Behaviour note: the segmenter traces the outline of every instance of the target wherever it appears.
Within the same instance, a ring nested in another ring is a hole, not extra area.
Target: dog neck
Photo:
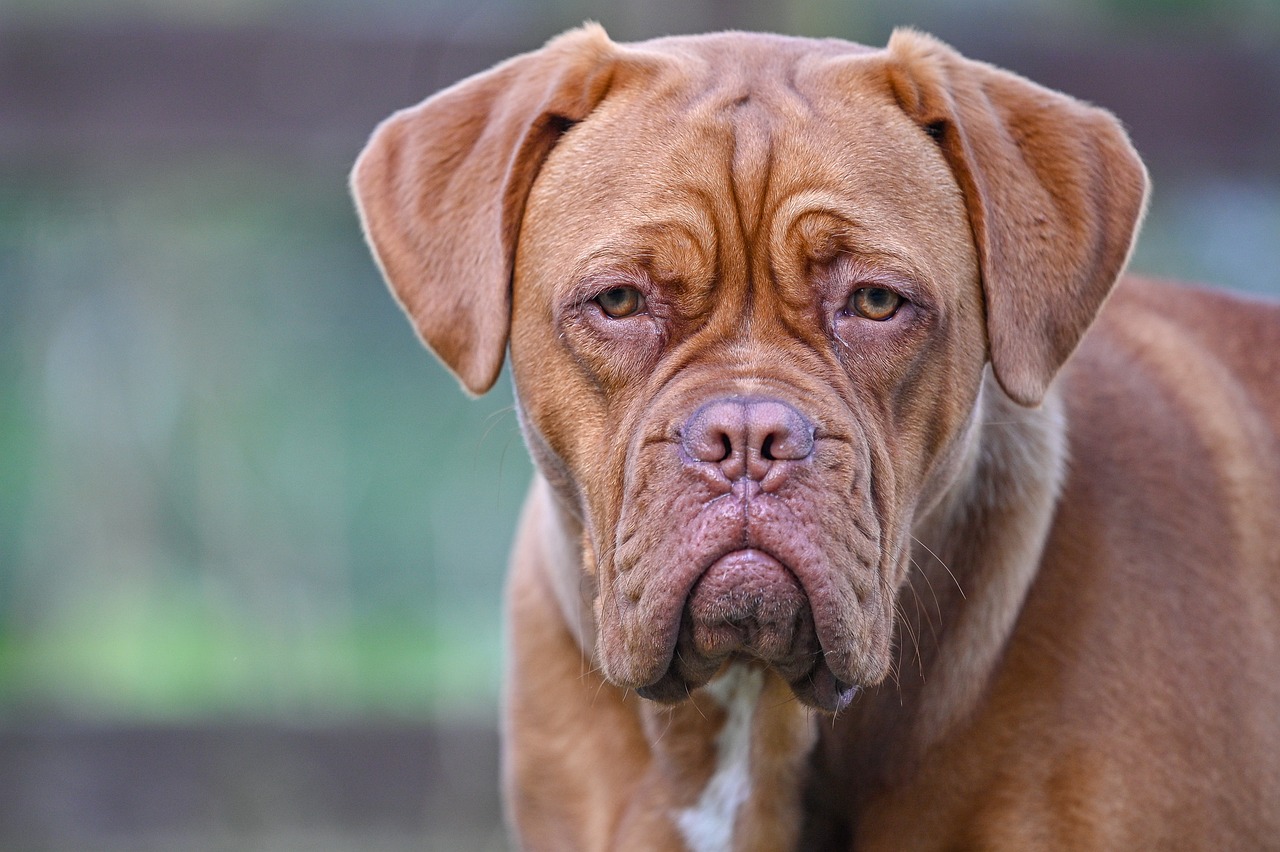
[[[911,738],[917,756],[967,718],[984,693],[1018,617],[1041,560],[1065,474],[1067,449],[1064,405],[1052,390],[1039,407],[1030,410],[1012,401],[988,374],[975,409],[974,435],[965,444],[963,471],[930,510],[918,517],[914,526],[913,569],[902,592],[897,640],[900,653],[897,682],[903,693],[914,692],[916,710]]]
[[[547,568],[547,579],[555,597],[566,626],[582,651],[584,659],[593,660],[592,665],[597,666],[595,659],[596,626],[593,605],[596,589],[594,560],[589,559],[591,551],[582,520],[570,501],[539,472],[531,487],[530,504],[545,507],[539,516],[540,524],[538,544],[542,551],[541,564]]]

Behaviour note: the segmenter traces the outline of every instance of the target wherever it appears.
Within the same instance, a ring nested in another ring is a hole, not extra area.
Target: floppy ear
[[[423,340],[473,394],[485,393],[496,380],[504,359],[510,320],[510,284],[517,237],[528,192],[546,155],[568,126],[586,117],[605,95],[611,80],[614,47],[601,27],[589,25],[551,40],[543,49],[510,59],[391,116],[377,128],[356,163],[350,180],[365,234],[387,282]]]
[[[1110,113],[1035,84],[1015,74],[965,58],[941,42],[912,30],[897,30],[887,45],[890,81],[902,109],[939,143],[964,195],[981,268],[990,359],[996,378],[1009,396],[1027,407],[1040,403],[1049,384],[1094,319],[1128,259],[1145,206],[1147,179],[1145,169],[1118,121]]]

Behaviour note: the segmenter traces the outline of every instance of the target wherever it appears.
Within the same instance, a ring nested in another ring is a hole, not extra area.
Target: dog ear
[[[482,394],[494,384],[503,364],[510,322],[510,288],[516,242],[527,195],[542,162],[565,129],[588,114],[601,101],[610,84],[614,47],[601,27],[590,24],[552,40],[540,50],[518,56],[440,92],[416,106],[397,112],[378,126],[355,164],[350,182],[366,237],[385,279],[424,341],[472,394]]]
[[[979,258],[985,304],[989,354],[995,376],[1007,394],[1022,405],[1035,406],[1096,315],[1126,263],[1146,204],[1147,172],[1118,121],[1110,113],[981,62],[966,59],[945,44],[912,30],[897,30],[887,44],[890,82],[901,107],[938,143],[963,192]]]

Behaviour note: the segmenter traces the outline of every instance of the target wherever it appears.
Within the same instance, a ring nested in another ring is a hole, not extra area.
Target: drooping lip
[[[674,541],[698,542],[682,552],[668,549],[661,563],[651,562],[653,552],[645,554],[645,594],[633,604],[628,604],[621,589],[614,590],[620,602],[617,612],[622,627],[621,644],[608,647],[614,656],[605,664],[615,682],[635,688],[651,689],[672,669],[682,627],[683,611],[693,589],[711,566],[731,553],[755,550],[783,565],[796,579],[805,596],[824,665],[838,674],[831,677],[846,687],[859,673],[858,651],[850,645],[862,631],[855,611],[872,591],[878,550],[875,540],[855,544],[848,537],[840,547],[817,516],[794,516],[790,509],[770,497],[743,502],[726,495],[707,504],[690,526],[685,526]],[[813,674],[818,683],[826,682],[827,676],[818,671]],[[643,570],[636,563],[627,572]],[[795,666],[787,674],[800,675]]]
[[[820,653],[812,670],[803,677],[789,682],[791,688],[801,702],[811,707],[831,713],[836,713],[848,707],[861,691],[862,687],[856,684],[848,684],[838,678],[827,663],[824,653]]]
[[[833,671],[827,660],[827,652],[812,620],[815,616],[807,585],[791,567],[761,547],[727,549],[708,561],[695,575],[684,591],[683,604],[671,629],[670,649],[655,680],[636,688],[641,697],[664,703],[677,703],[687,698],[692,691],[710,681],[726,665],[735,659],[751,660],[770,667],[788,683],[799,700],[805,705],[833,714],[847,707],[860,691],[860,686],[843,681]],[[812,649],[786,658],[772,661],[760,660],[746,653],[735,652],[725,657],[707,659],[695,653],[684,656],[680,649],[692,650],[692,642],[682,643],[682,638],[690,628],[688,602],[698,584],[711,568],[724,558],[753,554],[776,561],[795,578],[804,592]]]
[[[865,675],[876,680],[864,653],[869,625],[864,605],[877,597],[882,530],[868,492],[857,483],[828,478],[845,469],[833,465],[844,456],[831,453],[829,467],[799,470],[778,492],[764,492],[760,483],[744,477],[720,489],[700,475],[701,466],[657,466],[658,476],[631,485],[664,486],[672,501],[664,506],[648,499],[623,508],[606,581],[613,592],[603,603],[601,634],[604,669],[613,682],[659,700],[678,701],[717,673],[711,662],[679,659],[686,606],[691,593],[712,565],[731,553],[756,550],[783,565],[801,587],[816,641],[811,653],[775,661],[773,668],[806,704],[833,711],[844,707]],[[646,526],[663,532],[641,536],[636,531]],[[849,470],[861,469],[856,458],[847,458]]]
[[[862,690],[861,685],[843,682],[832,670],[826,660],[825,652],[820,649],[814,654],[813,666],[798,677],[784,678],[801,703],[818,710],[835,714],[848,707]],[[691,677],[679,659],[673,659],[656,681],[636,689],[637,694],[644,698],[667,704],[679,703],[689,697],[693,690],[702,686],[714,678],[719,671],[739,658],[736,653]],[[744,657],[749,661],[754,658]]]
[[[861,685],[845,683],[837,677],[826,663],[823,655],[819,653],[817,661],[811,670],[799,678],[787,682],[800,702],[815,709],[830,713],[837,713],[849,706],[861,691]],[[670,666],[655,683],[637,688],[636,692],[643,698],[666,704],[674,704],[687,699],[693,690],[707,684],[724,666],[733,662],[735,658],[731,657],[717,665],[708,676],[700,678],[696,682],[683,678]]]
[[[808,599],[794,573],[779,561],[760,549],[748,547],[731,552],[713,562],[697,581],[685,601],[679,643],[692,637],[693,646],[680,645],[681,653],[694,653],[712,659],[720,659],[737,650],[770,663],[786,662],[805,655],[816,643]],[[683,629],[687,623],[693,628],[687,632]]]

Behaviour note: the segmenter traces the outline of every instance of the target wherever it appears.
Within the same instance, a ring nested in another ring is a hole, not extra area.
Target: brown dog
[[[474,394],[495,382],[509,341],[522,426],[538,468],[512,560],[505,773],[509,818],[526,849],[1256,849],[1280,842],[1280,309],[1230,296],[1130,280],[1115,288],[1144,207],[1143,165],[1112,115],[973,60],[915,32],[897,32],[886,48],[738,33],[617,45],[591,25],[450,88],[384,122],[357,163],[353,182],[368,237],[386,277],[425,341]]]

